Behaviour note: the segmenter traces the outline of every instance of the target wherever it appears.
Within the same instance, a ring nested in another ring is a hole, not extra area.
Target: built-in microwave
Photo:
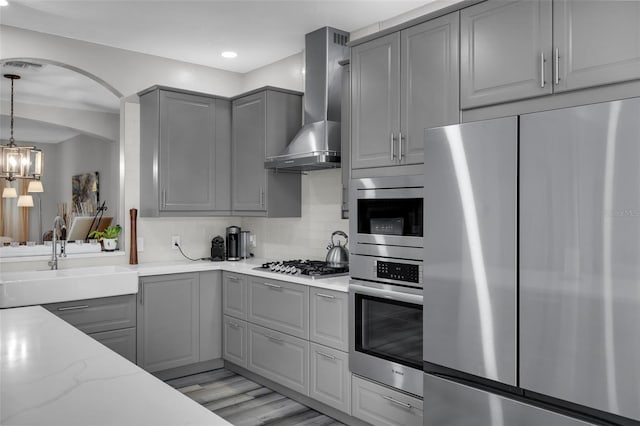
[[[423,222],[424,190],[423,175],[402,176],[353,179],[350,188],[351,211],[349,228],[351,239],[350,249],[351,253],[374,256],[389,257],[407,257],[411,259],[421,259],[423,247]]]

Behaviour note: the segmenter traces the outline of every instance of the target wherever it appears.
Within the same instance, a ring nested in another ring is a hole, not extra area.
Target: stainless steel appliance
[[[403,176],[352,180],[350,197],[351,206],[350,233],[352,237],[350,263],[352,277],[349,288],[350,302],[350,368],[353,373],[422,397],[422,279],[424,184],[422,176]]]
[[[288,260],[267,262],[253,269],[260,270],[281,274],[296,276],[305,276],[313,279],[322,278],[327,278],[348,275],[349,271],[348,265],[343,267],[333,267],[328,265],[325,261],[307,260]]]
[[[240,242],[241,228],[236,226],[231,226],[226,228],[226,259],[230,261],[235,261],[240,260]]]
[[[640,420],[640,370],[636,367],[640,354],[640,231],[640,168],[640,100],[638,98],[425,130],[425,205],[424,310],[425,407],[437,401],[437,410],[425,409],[425,425],[439,424],[447,406],[447,425],[490,424],[530,426],[543,424],[572,425],[596,424],[637,425]]]

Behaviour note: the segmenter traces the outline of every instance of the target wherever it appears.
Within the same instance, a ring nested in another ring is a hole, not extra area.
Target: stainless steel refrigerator
[[[424,273],[424,308],[423,317],[425,425],[524,425],[638,424],[640,420],[640,99],[624,100],[425,130]]]

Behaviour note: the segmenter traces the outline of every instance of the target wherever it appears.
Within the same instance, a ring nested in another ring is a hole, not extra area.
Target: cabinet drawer
[[[248,356],[248,369],[300,393],[309,396],[308,367],[309,342],[272,330],[249,324],[248,329]]]
[[[315,288],[310,288],[310,340],[343,351],[348,351],[348,294],[346,293]]]
[[[348,354],[328,347],[310,343],[310,351],[309,396],[324,403],[348,414],[351,414],[351,375],[349,371]]]
[[[307,286],[257,277],[249,277],[248,284],[248,321],[304,339],[308,339],[309,332],[308,328],[309,296],[309,290]]]
[[[80,300],[43,305],[43,307],[87,334],[92,333],[134,327],[136,326],[136,299],[135,295],[125,295],[112,297]]]
[[[245,368],[247,367],[247,322],[231,317],[225,315],[223,321],[223,359],[227,360]]]
[[[423,401],[405,394],[360,378],[357,376],[352,376],[352,415],[355,417],[377,426],[394,426],[398,425],[409,426],[423,426]]]
[[[223,313],[240,319],[246,320],[247,316],[246,300],[247,284],[247,277],[244,275],[225,272],[223,274]]]
[[[133,363],[136,363],[136,328],[128,328],[126,329],[116,330],[89,334],[89,336],[93,338],[107,347]]]

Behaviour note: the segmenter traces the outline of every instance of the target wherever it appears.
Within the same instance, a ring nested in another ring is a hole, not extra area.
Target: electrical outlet
[[[256,236],[255,234],[251,234],[250,237],[250,247],[252,248],[256,248],[257,246]]]
[[[144,250],[144,238],[142,237],[138,237],[137,240],[137,248],[138,252],[143,252]]]
[[[171,237],[171,248],[175,250],[178,250],[178,247],[175,245],[177,244],[181,246],[181,240],[180,236],[175,235]]]

